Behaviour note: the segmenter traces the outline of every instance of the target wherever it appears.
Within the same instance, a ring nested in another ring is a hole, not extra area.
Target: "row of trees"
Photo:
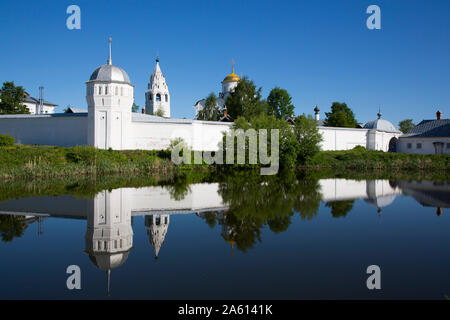
[[[245,77],[239,81],[234,91],[229,94],[225,102],[228,114],[235,120],[239,117],[243,117],[248,120],[253,117],[263,114],[274,116],[277,119],[285,120],[294,115],[294,107],[291,96],[287,90],[277,87],[273,88],[266,99],[262,99],[261,88],[257,88],[253,81]],[[355,127],[358,125],[353,112],[345,103],[334,102],[331,107],[331,112],[326,113],[326,118],[324,122],[325,126],[346,127]],[[204,107],[197,116],[198,120],[215,121],[219,120],[221,115],[217,103],[217,97],[213,92],[207,96]]]
[[[262,88],[257,88],[253,82],[245,76],[238,84],[234,91],[227,98],[225,102],[228,114],[234,119],[242,116],[248,120],[257,115],[263,114],[272,115],[276,118],[285,120],[294,114],[294,107],[291,96],[287,90],[277,87],[273,88],[268,95],[267,99],[263,100],[261,94]],[[355,117],[354,112],[348,107],[346,103],[333,102],[331,106],[331,111],[325,113],[324,126],[354,128],[358,126],[358,122]],[[198,116],[198,120],[215,121],[220,120],[221,114],[217,104],[217,99],[216,94],[212,93],[207,96],[204,109],[199,112]],[[412,119],[404,119],[398,125],[401,132],[406,133],[415,126]]]

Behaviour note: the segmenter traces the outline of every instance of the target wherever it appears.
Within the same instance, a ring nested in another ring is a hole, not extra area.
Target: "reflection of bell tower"
[[[110,278],[111,270],[117,268],[125,262],[132,247],[133,237],[133,233],[131,225],[131,211],[123,207],[122,194],[122,188],[110,191],[103,191],[96,195],[93,200],[89,200],[88,205],[88,219],[86,235],[86,251],[89,255],[90,259],[96,267],[106,272],[107,280],[108,296],[110,293]]]
[[[155,253],[155,259],[158,259],[159,252],[162,245],[165,239],[168,229],[170,218],[168,214],[158,214],[154,215],[150,215],[145,217],[145,225],[147,229],[147,232],[149,236],[151,245],[153,246]]]

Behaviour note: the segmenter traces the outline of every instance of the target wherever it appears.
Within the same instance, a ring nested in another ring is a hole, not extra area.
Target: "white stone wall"
[[[205,121],[194,121],[191,123],[173,122],[131,122],[128,143],[128,149],[162,150],[168,148],[171,140],[182,137],[193,150],[208,151],[213,151],[218,149],[218,144],[221,140],[223,132],[228,130],[232,124],[228,123],[209,123]]]
[[[0,116],[0,134],[7,134],[15,138],[17,143],[24,144],[28,144],[60,146],[64,146],[87,145],[88,121],[87,115],[68,115],[64,114],[59,116],[43,115],[12,115]]]
[[[413,137],[409,138],[403,137],[399,139],[397,146],[397,152],[405,153],[424,154],[435,154],[436,152],[433,142],[440,142],[444,143],[442,151],[443,154],[450,154],[450,137],[416,137],[418,138]],[[408,148],[408,144],[412,144],[410,148]],[[418,148],[418,144],[422,144],[420,148]]]

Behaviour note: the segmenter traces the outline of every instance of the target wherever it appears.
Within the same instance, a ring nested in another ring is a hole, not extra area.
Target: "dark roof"
[[[424,120],[421,122],[402,137],[450,137],[450,119],[443,119],[441,120]]]
[[[32,97],[26,94],[24,98],[24,102],[26,102],[36,104],[34,103],[39,103],[39,99]],[[57,105],[52,103],[45,100],[43,102],[44,105],[57,106]]]
[[[70,107],[66,109],[65,113],[86,113],[87,111],[88,110],[82,109],[71,107]]]

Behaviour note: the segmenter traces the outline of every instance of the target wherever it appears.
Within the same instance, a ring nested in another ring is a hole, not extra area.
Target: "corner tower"
[[[159,63],[159,58],[156,58],[156,63],[155,68],[153,73],[150,77],[150,81],[148,85],[148,89],[145,95],[145,105],[146,113],[156,115],[160,114],[165,117],[170,117],[170,96],[167,84],[164,76],[160,68]]]
[[[112,65],[111,52],[111,37],[109,40],[109,56],[106,64],[96,69],[92,74],[86,84],[86,98],[88,106],[88,144],[101,149],[106,149],[111,148],[116,150],[127,149],[126,135],[131,122],[131,110],[134,99],[134,87],[131,83],[127,73],[122,69],[116,66]]]

